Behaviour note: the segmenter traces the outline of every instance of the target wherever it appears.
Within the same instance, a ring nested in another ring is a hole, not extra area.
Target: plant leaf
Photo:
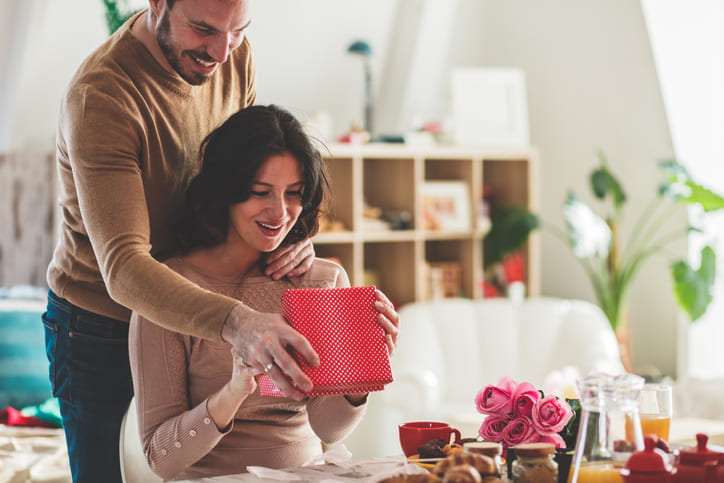
[[[563,214],[566,222],[569,243],[576,257],[581,258],[604,258],[609,254],[612,238],[611,230],[605,221],[596,213],[573,191],[569,191],[563,210]]]
[[[659,162],[659,167],[662,171],[664,175],[667,180],[679,180],[683,182],[690,180],[691,176],[685,166],[674,159],[667,159]]]
[[[491,211],[491,228],[484,239],[485,254],[484,259],[484,269],[501,262],[506,255],[522,246],[526,241],[531,231],[539,227],[540,222],[538,216],[530,212],[524,207],[499,206]]]
[[[611,194],[614,206],[618,210],[626,200],[626,196],[621,185],[616,177],[612,174],[608,168],[605,156],[603,152],[599,150],[598,155],[601,162],[600,167],[593,171],[590,178],[591,188],[595,196],[601,200],[605,199],[607,195]]]
[[[674,282],[675,294],[679,305],[686,311],[692,322],[700,318],[706,311],[713,298],[712,291],[716,273],[716,256],[714,250],[709,246],[705,246],[701,251],[699,268],[695,269],[686,262],[682,260],[675,263],[671,266],[671,271]]]
[[[665,182],[660,186],[659,191],[662,196],[666,196],[683,203],[700,205],[705,212],[715,211],[724,208],[724,197],[697,183],[692,179],[689,173],[684,166],[674,160],[660,161],[659,166],[664,174],[665,178]]]

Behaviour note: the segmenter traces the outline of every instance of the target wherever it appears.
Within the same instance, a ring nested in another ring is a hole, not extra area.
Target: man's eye
[[[200,33],[205,34],[206,34],[210,33],[210,29],[200,26],[193,26],[194,30],[195,30]]]

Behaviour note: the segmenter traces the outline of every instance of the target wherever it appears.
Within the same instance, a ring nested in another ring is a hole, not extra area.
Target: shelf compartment
[[[407,212],[412,218],[411,222],[414,226],[415,200],[415,181],[414,172],[415,160],[411,158],[364,158],[363,163],[363,189],[364,199],[368,205],[382,209],[383,214],[394,212]]]
[[[354,164],[352,158],[325,158],[325,162],[328,170],[330,189],[332,195],[324,207],[330,220],[340,222],[344,225],[344,229],[351,231],[357,229],[354,222],[355,218],[354,193]]]
[[[460,268],[460,291],[459,295],[468,298],[475,298],[477,294],[477,280],[480,271],[475,268],[480,262],[479,257],[480,249],[479,244],[481,243],[479,239],[468,238],[456,240],[451,239],[443,240],[427,240],[424,245],[425,247],[425,260],[427,264],[444,263],[452,263],[459,264]],[[432,292],[428,286],[426,293],[429,294]],[[426,284],[429,283],[426,276]]]
[[[364,270],[374,272],[378,283],[378,288],[383,291],[396,307],[415,301],[416,296],[415,289],[416,275],[415,252],[415,242],[369,242],[364,244]]]

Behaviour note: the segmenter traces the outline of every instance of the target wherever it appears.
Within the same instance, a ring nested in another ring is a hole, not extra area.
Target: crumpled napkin
[[[342,444],[328,450],[321,455],[306,462],[302,465],[304,467],[323,464],[327,463],[334,464],[343,468],[351,468],[354,464],[351,459],[353,454]],[[285,481],[299,481],[302,479],[299,476],[282,470],[271,469],[266,467],[256,466],[247,466],[247,471],[260,478],[267,478]]]

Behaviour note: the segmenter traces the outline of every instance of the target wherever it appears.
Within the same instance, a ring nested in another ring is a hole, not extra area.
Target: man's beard
[[[159,18],[157,30],[157,41],[162,52],[173,69],[183,80],[192,85],[200,85],[206,82],[211,77],[197,72],[185,72],[182,67],[181,62],[181,56],[183,52],[179,54],[174,50],[170,32],[168,13]],[[213,61],[206,53],[202,53],[192,52],[195,56],[202,60]]]

